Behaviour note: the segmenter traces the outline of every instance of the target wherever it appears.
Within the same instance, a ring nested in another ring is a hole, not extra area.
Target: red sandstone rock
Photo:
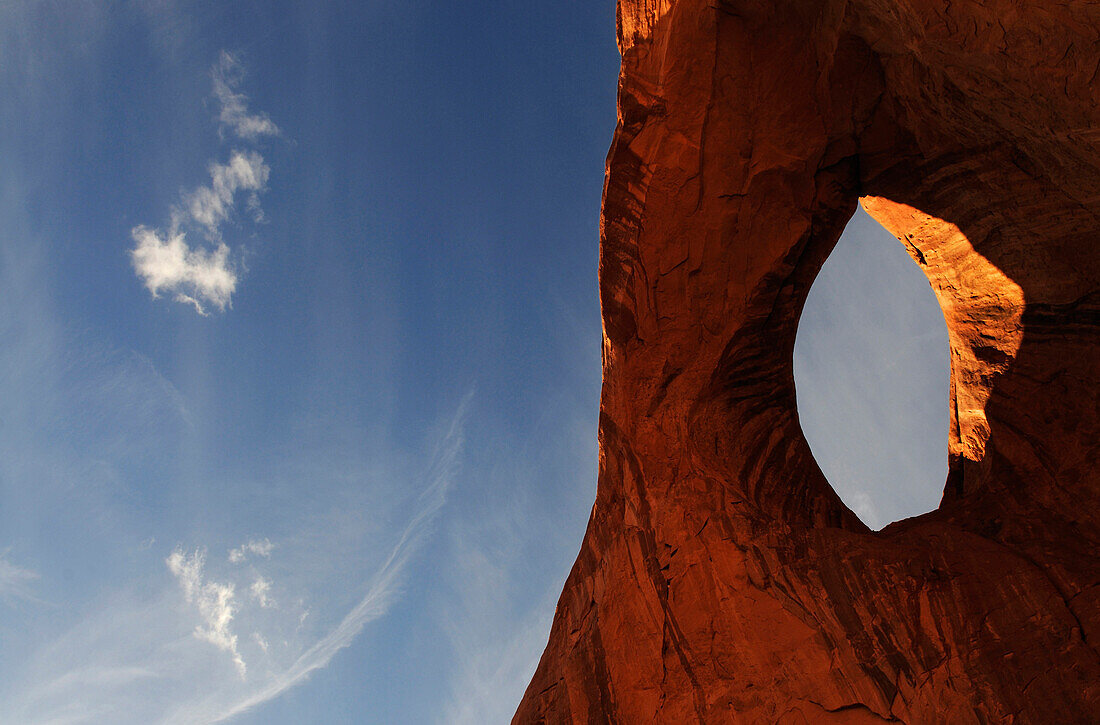
[[[514,722],[717,723],[1100,723],[1100,400],[1100,4],[1079,0],[621,0],[619,124],[609,156],[602,220],[600,279],[604,329],[599,488],[588,531],[559,603],[547,648]],[[869,212],[899,237],[927,274],[945,312],[952,354],[950,473],[940,509],[871,533],[837,498],[810,455],[795,412],[792,352],[798,318],[811,283],[861,197]]]

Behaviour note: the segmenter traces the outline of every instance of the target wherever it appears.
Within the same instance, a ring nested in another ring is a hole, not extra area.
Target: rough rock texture
[[[515,722],[978,723],[1100,723],[1100,247],[1100,4],[1079,0],[619,0],[619,43],[623,55],[617,132],[609,156],[602,222],[600,277],[604,333],[598,494],[582,548],[558,605],[549,643]],[[811,456],[796,414],[791,357],[798,318],[811,283],[861,198],[868,211],[898,237],[927,274],[946,315],[952,353],[950,472],[940,509],[872,533],[838,500]]]

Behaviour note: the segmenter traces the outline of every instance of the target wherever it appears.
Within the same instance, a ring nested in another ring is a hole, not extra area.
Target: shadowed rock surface
[[[619,123],[609,156],[601,228],[600,282],[604,332],[598,493],[588,529],[559,603],[546,650],[514,722],[979,723],[1090,723],[1100,717],[1100,210],[1100,3],[1047,0],[619,0]],[[795,405],[792,354],[798,318],[811,284],[861,198],[868,212],[899,238],[928,277],[944,311],[951,347],[950,472],[938,510],[871,533],[840,501],[817,467],[801,432]]]

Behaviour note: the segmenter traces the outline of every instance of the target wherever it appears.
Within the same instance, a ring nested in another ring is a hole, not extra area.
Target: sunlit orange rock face
[[[548,647],[515,717],[516,722],[694,723],[1100,723],[1100,97],[1100,5],[1078,0],[619,0],[619,42],[623,55],[617,132],[609,155],[602,221],[600,280],[604,326],[599,485],[589,527],[557,608]],[[899,238],[926,273],[944,311],[952,351],[950,471],[939,510],[871,532],[843,505],[817,467],[799,427],[791,357],[798,318],[812,281],[861,198],[868,211]]]

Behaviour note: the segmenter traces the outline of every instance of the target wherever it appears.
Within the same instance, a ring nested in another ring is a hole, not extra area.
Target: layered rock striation
[[[1100,5],[1082,0],[619,0],[619,123],[609,156],[601,227],[600,286],[604,327],[598,492],[589,527],[557,608],[549,643],[514,722],[720,723],[1086,723],[1100,721],[1100,55]],[[951,347],[949,475],[939,509],[872,533],[838,499],[811,456],[796,413],[792,353],[799,313],[815,276],[860,200],[902,242],[927,275],[944,311]]]

